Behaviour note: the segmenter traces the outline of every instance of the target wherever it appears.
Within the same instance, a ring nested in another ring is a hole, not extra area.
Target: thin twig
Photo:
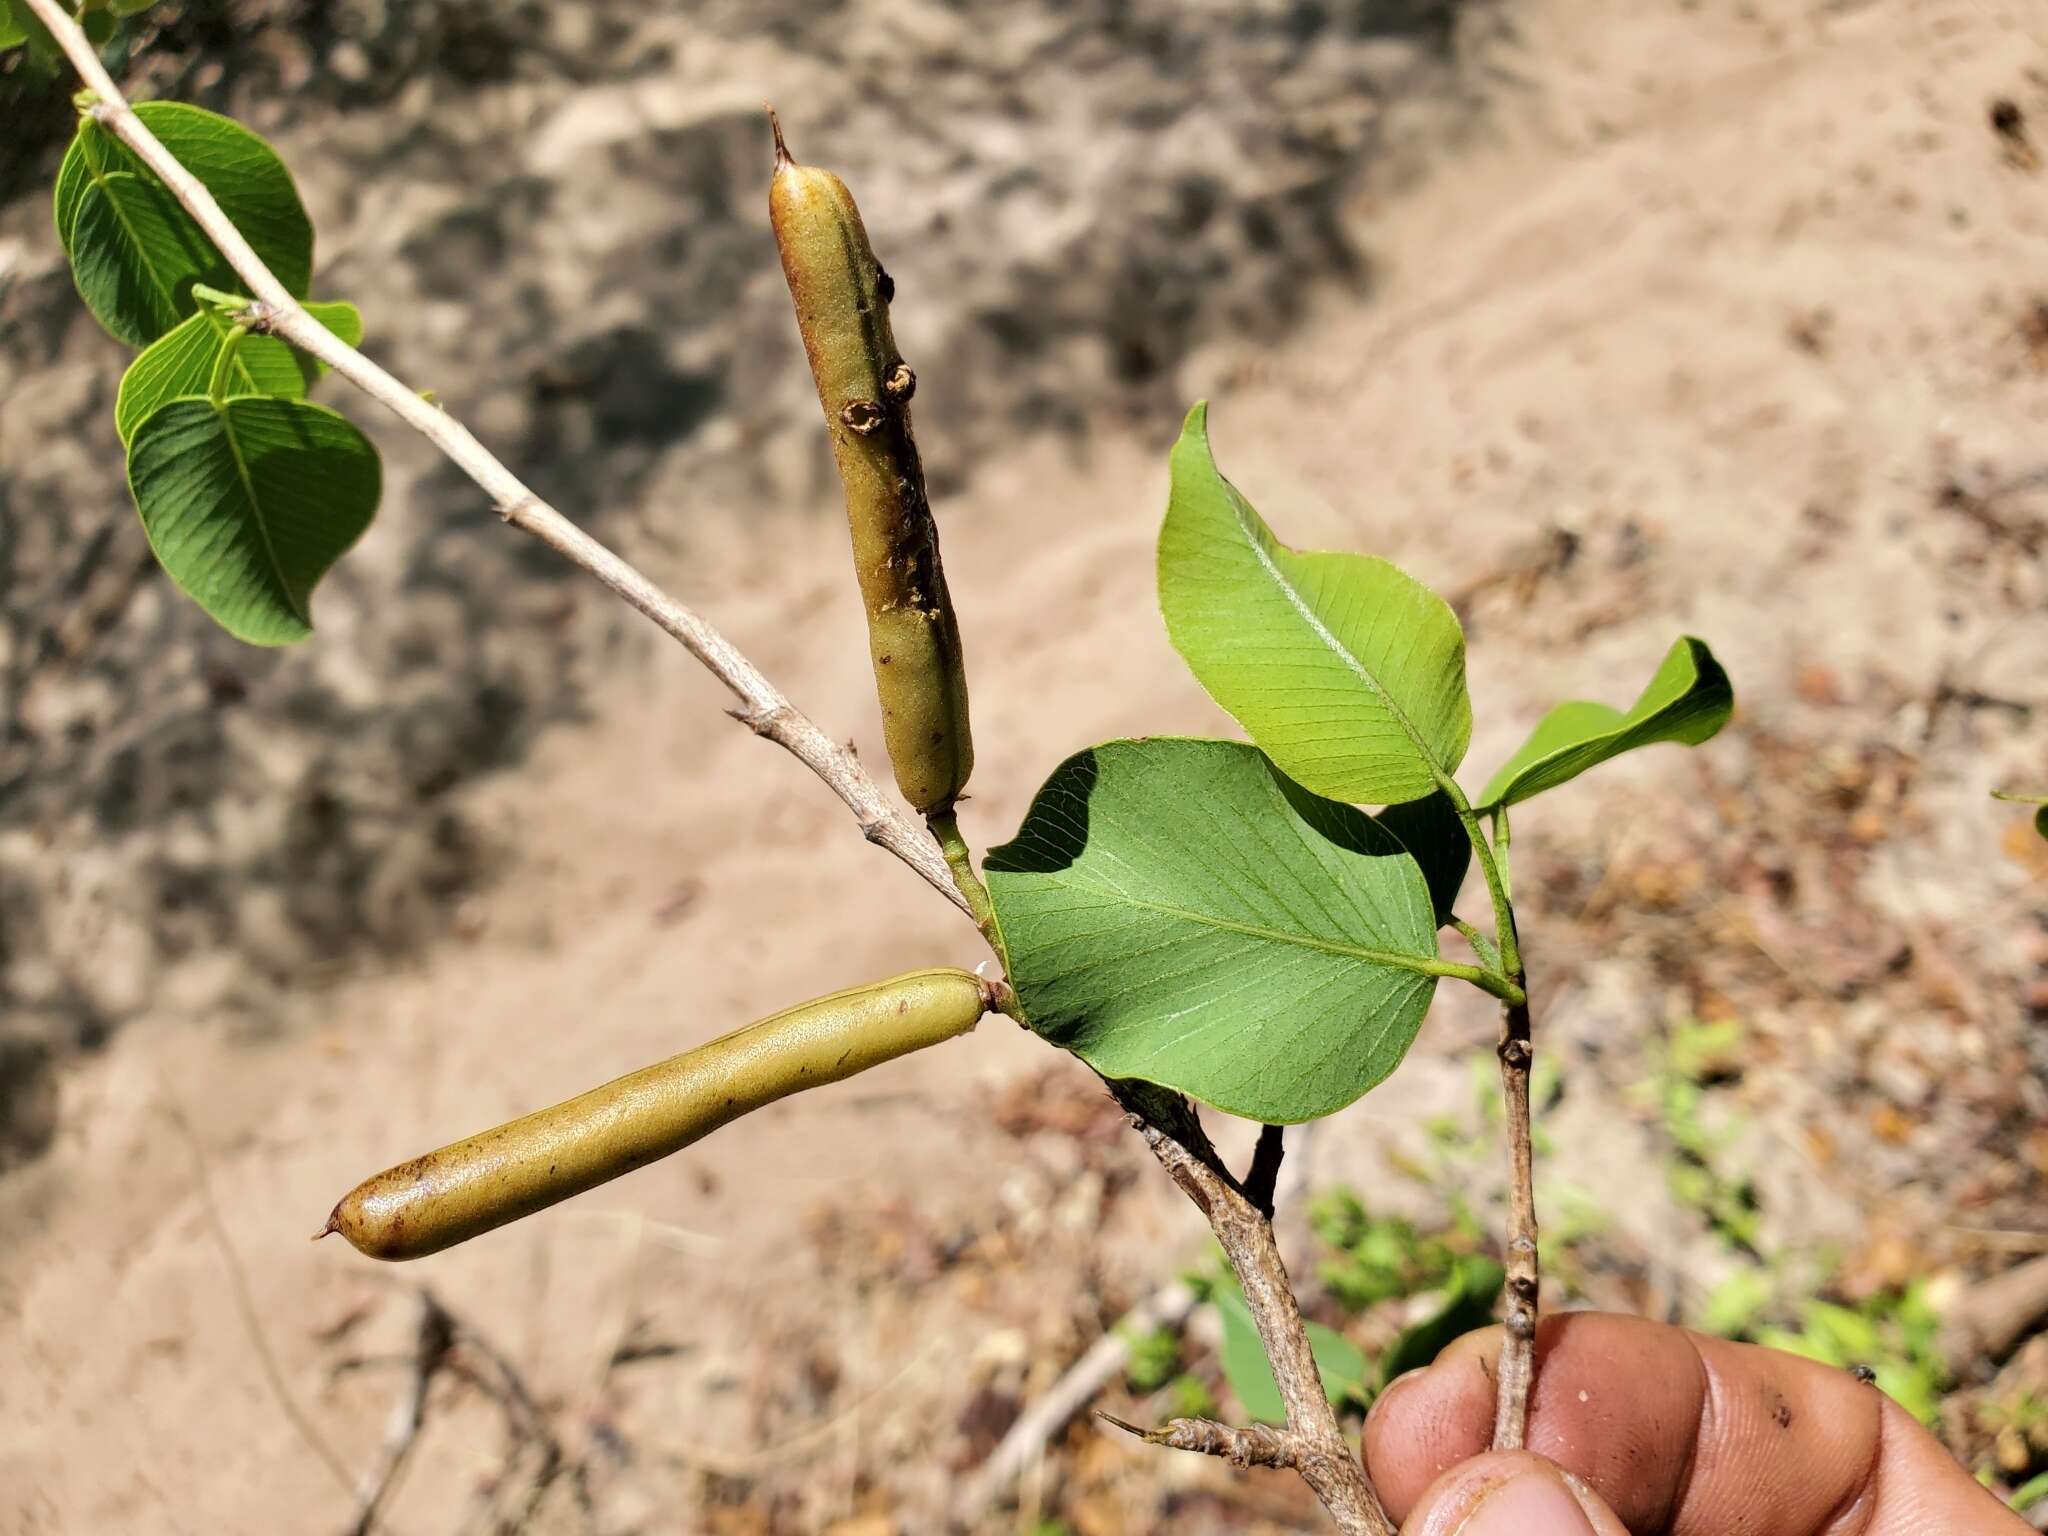
[[[803,715],[714,628],[540,498],[455,419],[317,323],[273,275],[202,184],[173,157],[135,115],[80,29],[56,0],[28,0],[95,97],[86,110],[155,173],[247,286],[254,301],[232,317],[253,331],[277,336],[325,364],[412,426],[485,491],[505,521],[535,537],[590,574],[681,643],[740,700],[733,716],[798,757],[849,807],[868,839],[896,855],[958,909],[976,917],[936,840],[888,802],[858,760]],[[1324,1394],[1267,1217],[1222,1166],[1184,1099],[1142,1092],[1144,1085],[1118,1085],[1134,1089],[1132,1113],[1154,1154],[1208,1218],[1242,1284],[1288,1408],[1293,1463],[1346,1533],[1391,1536],[1391,1529],[1356,1455],[1346,1446]],[[544,1447],[536,1494],[562,1469],[562,1453],[508,1365],[484,1347]],[[1474,967],[1446,967],[1443,974],[1475,973]],[[345,1485],[350,1481],[337,1460],[330,1463]]]
[[[591,1500],[584,1464],[570,1459],[520,1372],[496,1345],[465,1320],[453,1319],[456,1349],[448,1357],[449,1368],[498,1404],[504,1414],[511,1447],[503,1472],[479,1489],[471,1513],[463,1528],[505,1534],[530,1530],[543,1498],[558,1477],[567,1474],[586,1528],[592,1524]],[[498,1504],[528,1444],[538,1448],[539,1462],[527,1481],[524,1499],[512,1513],[500,1514]]]
[[[1498,1368],[1493,1449],[1518,1450],[1525,1446],[1528,1405],[1534,1377],[1534,1345],[1538,1315],[1539,1280],[1538,1230],[1534,1197],[1530,1083],[1532,1057],[1529,1008],[1526,1002],[1503,1007],[1498,1047],[1510,1160],[1509,1198],[1510,1216],[1506,1253],[1505,1334]]]
[[[964,1487],[955,1504],[955,1518],[972,1528],[1044,1450],[1045,1446],[1124,1370],[1130,1357],[1130,1340],[1158,1329],[1181,1330],[1198,1302],[1193,1290],[1180,1280],[1172,1280],[1129,1311],[1071,1364],[1054,1385],[1021,1415]],[[1311,1126],[1300,1127],[1294,1156],[1278,1169],[1272,1203],[1275,1220],[1307,1186]]]
[[[428,1289],[418,1291],[419,1317],[407,1384],[393,1406],[376,1467],[365,1476],[359,1488],[357,1514],[350,1528],[352,1536],[371,1536],[380,1509],[390,1493],[424,1426],[427,1402],[432,1381],[444,1363],[455,1336],[454,1321]]]
[[[268,1386],[279,1407],[304,1444],[324,1466],[344,1491],[354,1492],[355,1481],[341,1459],[294,1397],[267,1339],[246,1272],[228,1232],[213,1191],[207,1154],[167,1077],[158,1080],[166,1112],[190,1150],[197,1189],[211,1235],[227,1269],[238,1314]]]
[[[688,649],[741,702],[731,715],[802,760],[848,807],[868,839],[896,855],[963,912],[969,910],[936,843],[915,821],[892,805],[856,758],[796,709],[768,679],[715,628],[538,496],[455,419],[319,324],[271,272],[202,183],[181,165],[134,113],[81,30],[56,0],[26,0],[44,22],[96,100],[85,110],[154,172],[246,285],[255,301],[235,317],[253,330],[277,336],[327,365],[427,438],[488,495],[502,518],[579,566]]]
[[[1284,1128],[1278,1125],[1268,1124],[1262,1126],[1249,1170],[1243,1183],[1246,1194],[1270,1223],[1275,1214],[1275,1197],[1284,1155]]]
[[[1323,1385],[1274,1235],[1272,1223],[1224,1166],[1187,1100],[1143,1083],[1119,1082],[1109,1085],[1157,1160],[1207,1219],[1244,1292],[1287,1413],[1286,1438],[1292,1466],[1317,1495],[1344,1536],[1393,1536],[1393,1528],[1357,1454],[1344,1439]]]
[[[1532,1058],[1530,1007],[1511,897],[1509,816],[1505,805],[1492,807],[1493,838],[1489,840],[1480,830],[1478,814],[1460,804],[1460,817],[1486,881],[1496,920],[1496,947],[1513,989],[1504,996],[1498,1047],[1509,1155],[1509,1225],[1505,1259],[1505,1333],[1496,1382],[1496,1414],[1492,1445],[1495,1450],[1519,1450],[1525,1446],[1528,1413],[1535,1372],[1534,1350],[1540,1295],[1538,1231],[1533,1184],[1533,1144],[1529,1090]]]
[[[1175,1418],[1149,1431],[1108,1413],[1098,1411],[1097,1417],[1154,1445],[1223,1458],[1241,1470],[1254,1466],[1288,1469],[1297,1465],[1298,1442],[1291,1433],[1262,1423],[1239,1427],[1204,1418]]]

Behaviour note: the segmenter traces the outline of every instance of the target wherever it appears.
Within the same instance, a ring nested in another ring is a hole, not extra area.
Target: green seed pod
[[[370,1257],[396,1261],[430,1254],[532,1213],[677,1151],[738,1118],[793,1093],[849,1077],[902,1055],[940,1043],[971,1030],[988,1006],[988,995],[978,977],[954,968],[934,968],[807,1002],[574,1098],[396,1166],[365,1181],[337,1204],[320,1236],[337,1231]]]
[[[778,125],[769,211],[796,315],[822,404],[846,498],[856,570],[865,608],[887,748],[901,793],[918,811],[930,814],[946,811],[967,782],[973,758],[962,650],[908,410],[916,379],[896,348],[888,313],[893,286],[872,252],[858,209],[845,185],[835,174],[792,161]]]

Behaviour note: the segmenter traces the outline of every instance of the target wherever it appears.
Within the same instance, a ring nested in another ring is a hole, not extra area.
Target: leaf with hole
[[[1077,1054],[1106,1077],[1147,1081],[1270,1124],[1301,1122],[1342,1109],[1392,1072],[1413,1042],[1440,974],[1430,890],[1413,856],[1361,811],[1307,793],[1248,744],[1157,738],[1107,743],[1067,759],[1039,791],[1015,839],[989,853],[985,869],[1016,987],[1034,1031]]]
[[[1214,1295],[1222,1332],[1219,1358],[1223,1373],[1248,1420],[1284,1425],[1287,1417],[1285,1405],[1244,1294],[1234,1279],[1219,1284]],[[1366,1399],[1369,1368],[1362,1351],[1345,1336],[1313,1321],[1303,1324],[1325,1393],[1333,1404]]]
[[[147,347],[128,368],[121,381],[115,407],[116,428],[125,446],[145,417],[168,400],[208,394],[213,370],[231,329],[228,321],[210,307],[203,307]],[[325,368],[314,359],[271,336],[243,336],[228,366],[227,393],[232,396],[249,395],[300,398]],[[308,314],[351,347],[358,344],[362,336],[361,317],[353,305],[335,302],[306,304]]]
[[[197,308],[191,290],[194,282],[230,289],[239,283],[226,262],[157,178],[106,129],[87,117],[59,167],[54,204],[56,226],[71,262],[78,290],[97,320],[119,340],[141,347],[165,333]],[[313,233],[289,173],[266,141],[225,117],[177,102],[152,102],[134,108],[138,118],[206,189],[294,298],[304,296],[311,276]]]
[[[1458,766],[1472,734],[1462,631],[1448,604],[1385,559],[1348,553],[1297,552],[1283,544],[1215,465],[1206,429],[1206,404],[1196,404],[1171,455],[1171,495],[1157,550],[1160,601],[1171,640],[1208,692],[1292,778],[1316,793],[1344,801],[1391,804],[1427,796]]]
[[[299,401],[244,396],[216,405],[205,399],[169,400],[140,423],[128,448],[129,481],[152,548],[172,580],[229,632],[255,645],[278,645],[300,640],[311,632],[310,599],[315,584],[368,526],[381,493],[381,466],[375,450],[361,432],[332,409]]]
[[[1526,742],[1493,777],[1480,800],[1485,807],[1510,805],[1571,780],[1590,768],[1636,748],[1662,742],[1696,745],[1716,735],[1732,714],[1733,696],[1728,677],[1703,641],[1684,636],[1674,644],[1648,686],[1627,713],[1597,702],[1577,700],[1557,704],[1539,723]]]

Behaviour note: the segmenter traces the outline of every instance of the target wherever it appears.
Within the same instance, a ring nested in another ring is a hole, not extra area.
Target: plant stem
[[[1458,813],[1484,877],[1495,916],[1497,945],[1503,972],[1511,979],[1518,978],[1521,968],[1511,900],[1492,846],[1479,824],[1479,818],[1469,807],[1459,803]]]
[[[503,519],[577,565],[683,645],[740,700],[732,716],[796,756],[848,806],[867,838],[895,855],[956,907],[993,931],[992,913],[956,828],[948,848],[886,800],[858,760],[801,713],[718,631],[536,495],[452,416],[313,320],[268,268],[208,191],[139,121],[79,27],[58,0],[24,0],[51,33],[95,99],[82,109],[137,155],[199,226],[253,295],[231,318],[253,332],[277,336],[328,366],[424,436],[488,495]],[[1113,1084],[1159,1102],[1148,1109],[1126,1103],[1156,1157],[1205,1214],[1238,1275],[1288,1409],[1291,1463],[1320,1498],[1345,1536],[1394,1536],[1356,1451],[1337,1429],[1269,1223],[1222,1167],[1186,1100],[1139,1084]],[[1444,963],[1431,973],[1469,980],[1501,996],[1520,995],[1514,976]]]
[[[1162,1443],[1261,1464],[1291,1466],[1314,1491],[1344,1536],[1394,1536],[1394,1529],[1356,1451],[1343,1437],[1322,1382],[1268,1217],[1225,1168],[1187,1100],[1147,1084],[1115,1081],[1108,1085],[1159,1162],[1208,1221],[1242,1287],[1287,1412],[1286,1429],[1252,1433],[1202,1421],[1179,1421],[1162,1436]]]
[[[1491,966],[1499,966],[1499,956],[1492,939],[1476,926],[1453,915],[1450,925],[1464,937],[1483,962]]]
[[[1008,958],[987,887],[974,868],[971,852],[959,827],[956,813],[950,808],[927,816],[927,825],[939,844],[954,884],[966,904],[967,910],[1008,975]]]
[[[75,21],[58,0],[27,0],[97,100],[86,110],[154,172],[247,286],[254,299],[236,317],[258,333],[273,334],[314,357],[393,412],[431,442],[489,496],[502,518],[580,567],[683,645],[739,699],[740,707],[728,712],[802,761],[846,804],[868,839],[895,855],[962,912],[970,911],[938,848],[924,830],[886,798],[857,758],[804,715],[714,627],[535,494],[459,422],[314,320],[268,268],[201,182],[174,157],[136,116]]]
[[[1533,1189],[1533,1159],[1530,1090],[1531,1052],[1529,1007],[1526,1001],[1504,1006],[1498,1046],[1510,1164],[1509,1190],[1510,1216],[1506,1254],[1505,1331],[1496,1380],[1496,1412],[1493,1449],[1519,1450],[1525,1446],[1528,1405],[1535,1372],[1534,1347],[1538,1317],[1540,1278],[1537,1217]]]
[[[217,411],[225,405],[230,371],[241,341],[248,332],[248,325],[237,323],[230,328],[215,359],[208,386],[208,399]]]
[[[1445,790],[1453,800],[1485,879],[1494,910],[1500,965],[1513,989],[1494,992],[1504,1003],[1497,1045],[1509,1157],[1509,1220],[1506,1248],[1505,1333],[1496,1379],[1496,1410],[1493,1449],[1519,1450],[1525,1446],[1528,1406],[1534,1378],[1534,1343],[1539,1314],[1540,1278],[1537,1217],[1533,1187],[1533,1149],[1529,1085],[1532,1056],[1530,1012],[1507,878],[1508,825],[1504,806],[1492,808],[1499,853],[1455,783],[1446,781]]]
[[[1284,1127],[1271,1123],[1262,1125],[1253,1158],[1243,1183],[1244,1192],[1269,1222],[1274,1219],[1277,1187],[1285,1150]]]

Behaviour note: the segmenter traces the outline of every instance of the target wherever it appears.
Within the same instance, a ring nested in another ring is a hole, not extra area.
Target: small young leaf
[[[138,425],[128,452],[129,481],[153,550],[172,579],[232,634],[255,645],[276,645],[300,640],[311,632],[310,599],[314,585],[367,527],[380,496],[382,471],[375,449],[349,421],[327,408],[296,401],[251,397],[230,399],[217,407],[205,399],[179,399],[163,404]]]
[[[1510,805],[1567,782],[1590,768],[1635,748],[1665,741],[1697,746],[1717,733],[1732,714],[1733,694],[1727,675],[1702,641],[1683,636],[1671,649],[1648,686],[1627,713],[1596,702],[1571,700],[1554,707],[1489,783],[1480,801],[1483,807]]]
[[[1208,692],[1293,779],[1317,794],[1351,802],[1393,804],[1427,796],[1460,762],[1472,733],[1462,630],[1447,603],[1384,559],[1354,554],[1296,552],[1283,544],[1217,468],[1209,446],[1205,404],[1195,405],[1171,458],[1172,488],[1158,549],[1160,601],[1171,640]]]
[[[1246,1417],[1257,1422],[1285,1424],[1286,1408],[1242,1290],[1233,1280],[1218,1286],[1215,1297],[1222,1334],[1219,1357],[1223,1372]],[[1360,1349],[1343,1335],[1315,1322],[1306,1322],[1305,1329],[1326,1395],[1333,1404],[1365,1399],[1369,1367]]]
[[[140,347],[162,335],[197,307],[190,290],[194,282],[232,289],[238,281],[221,256],[157,179],[103,127],[87,117],[59,167],[54,204],[55,221],[82,296],[96,318],[116,338]],[[266,264],[295,297],[305,294],[312,267],[312,230],[288,172],[266,141],[225,117],[177,102],[151,102],[134,108],[139,119],[208,189]]]
[[[1460,1336],[1491,1323],[1494,1305],[1504,1285],[1505,1271],[1497,1261],[1481,1256],[1466,1256],[1457,1260],[1440,1306],[1432,1315],[1402,1330],[1382,1356],[1378,1386],[1382,1390],[1404,1372],[1432,1363],[1445,1347]]]
[[[1308,794],[1249,745],[1219,741],[1150,739],[1109,743],[1069,758],[1042,787],[1014,841],[990,851],[985,868],[1016,985],[1033,1029],[1111,1078],[1148,1081],[1265,1123],[1295,1123],[1339,1110],[1392,1073],[1412,1043],[1434,991],[1437,926],[1427,884],[1414,858],[1361,811]]]
[[[1448,796],[1439,790],[1417,800],[1389,806],[1374,818],[1381,827],[1395,836],[1419,862],[1427,882],[1439,927],[1448,923],[1471,860],[1472,846],[1464,825]]]
[[[125,446],[138,425],[159,406],[174,398],[206,395],[220,350],[229,334],[230,324],[211,308],[202,308],[152,343],[131,364],[122,378],[115,406],[116,428]],[[228,394],[301,398],[325,366],[272,336],[244,336],[229,364]],[[307,313],[349,345],[358,345],[362,334],[360,315],[352,304],[335,302],[306,304]]]

